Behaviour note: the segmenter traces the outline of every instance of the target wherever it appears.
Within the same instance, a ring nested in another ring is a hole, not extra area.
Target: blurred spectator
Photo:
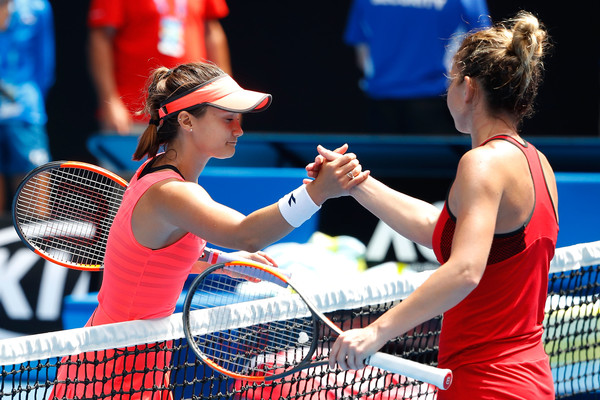
[[[152,70],[159,66],[173,67],[182,63],[210,60],[222,68],[227,73],[231,73],[229,50],[227,38],[219,20],[228,15],[229,10],[225,0],[92,0],[88,17],[90,32],[90,66],[97,93],[99,105],[98,115],[102,130],[122,134],[140,134],[149,124],[141,115],[136,115],[143,107],[146,78]]]
[[[441,0],[419,1],[381,0],[354,0],[350,10],[344,37],[346,43],[355,47],[358,65],[363,74],[360,84],[367,98],[366,128],[372,133],[413,134],[443,134],[456,132],[444,98],[447,85],[447,74],[458,36],[473,29],[486,27],[490,25],[486,0]]]
[[[2,145],[0,149],[0,211],[4,216],[8,213],[12,196],[17,185],[27,172],[50,160],[49,142],[46,130],[47,116],[45,106],[45,98],[54,82],[55,64],[55,50],[53,16],[50,4],[45,0],[0,0],[0,141]]]

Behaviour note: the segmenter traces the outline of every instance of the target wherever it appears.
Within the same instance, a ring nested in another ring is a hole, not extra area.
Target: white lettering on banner
[[[395,6],[410,7],[428,9],[434,8],[437,10],[443,9],[447,2],[447,0],[371,0],[372,5],[377,6]]]
[[[78,297],[83,297],[89,293],[91,282],[91,272],[87,271],[82,271],[71,293],[71,295],[75,297],[80,296]]]
[[[366,257],[366,262],[380,262],[384,260],[390,247],[393,246],[397,261],[408,263],[413,263],[418,261],[418,255],[417,250],[427,261],[436,262],[435,256],[432,250],[426,247],[413,242],[396,232],[384,222],[379,221],[371,238],[367,246]]]
[[[433,250],[427,247],[417,243],[415,243],[415,244],[419,250],[420,254],[428,261],[438,263],[437,258]]]
[[[17,242],[20,240],[14,228],[12,227],[13,226],[2,229],[0,229],[0,246],[4,246],[11,243]]]
[[[389,249],[390,245],[393,245],[396,255],[396,260],[408,262],[416,262],[418,258],[415,247],[413,245],[410,241],[397,233],[393,229],[383,222],[379,221],[372,236],[370,241],[367,246],[366,255],[366,259],[369,263],[372,261],[377,262],[383,261]]]
[[[33,316],[33,311],[30,306],[19,282],[40,258],[37,255],[28,249],[23,248],[16,251],[13,256],[9,258],[10,252],[5,248],[0,248],[0,276],[2,276],[2,281],[0,287],[0,302],[3,306],[8,317],[12,319],[31,319]]]
[[[419,253],[424,257],[426,261],[437,263],[437,259],[432,249],[426,247],[420,244],[415,243],[406,238],[395,231],[382,221],[379,221],[371,238],[367,246],[366,257],[366,262],[380,262],[384,260],[390,247],[393,246],[397,261],[407,263],[413,263],[417,262]],[[438,201],[432,204],[440,210],[444,207],[444,201]]]
[[[39,320],[44,320],[51,321],[60,318],[61,307],[65,283],[67,277],[68,269],[46,261],[44,264],[44,268],[40,285],[40,291],[36,311],[36,315]]]
[[[0,303],[9,319],[18,320],[32,320],[36,318],[40,321],[54,321],[60,319],[63,299],[69,269],[52,263],[48,261],[44,262],[35,309],[32,306],[26,296],[21,282],[28,272],[42,259],[26,247],[17,249],[12,255],[7,247],[0,247]],[[91,280],[91,272],[83,271],[79,274],[71,293],[75,295],[86,295],[89,291]],[[0,230],[0,246],[4,246],[21,241],[12,226]]]

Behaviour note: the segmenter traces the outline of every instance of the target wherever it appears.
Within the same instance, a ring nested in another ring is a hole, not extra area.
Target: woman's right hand
[[[308,185],[307,190],[315,203],[319,205],[328,199],[348,195],[351,189],[365,181],[368,177],[371,171],[362,171],[362,167],[354,153],[344,153],[347,149],[347,144],[335,150],[331,151],[321,146],[317,146],[320,155],[316,157],[315,162],[307,166],[307,172],[316,178],[314,180],[306,179],[304,182]]]
[[[377,340],[377,331],[370,325],[364,328],[352,329],[341,333],[336,340],[329,353],[329,366],[333,369],[337,365],[340,369],[345,370],[351,369],[354,370],[360,369],[365,367],[365,359],[376,352],[382,345]]]
[[[314,162],[308,164],[305,168],[309,177],[314,179],[318,176],[321,166],[325,160],[325,157],[319,153],[315,158]],[[345,144],[340,147],[332,151],[341,155],[345,154],[348,149],[348,144]],[[303,183],[308,183],[312,181],[312,179],[305,179]],[[327,150],[320,145],[316,147],[318,152],[320,148]],[[331,161],[334,159],[332,157]]]

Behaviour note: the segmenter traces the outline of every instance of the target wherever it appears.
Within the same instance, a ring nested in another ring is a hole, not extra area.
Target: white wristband
[[[239,258],[232,253],[224,252],[211,248],[205,247],[202,255],[199,259],[199,261],[203,261],[212,264],[217,264],[229,262],[238,260]]]
[[[240,257],[236,257],[236,256],[232,254],[234,253],[222,252],[219,251],[217,255],[216,263],[220,264],[221,263],[225,263],[240,260]]]
[[[306,221],[311,218],[313,214],[317,212],[321,207],[316,205],[306,190],[306,186],[304,184],[281,198],[278,203],[278,206],[282,216],[290,225],[296,228],[302,225]]]

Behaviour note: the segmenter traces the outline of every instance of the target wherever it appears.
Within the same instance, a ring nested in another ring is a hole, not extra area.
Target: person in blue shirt
[[[50,160],[49,140],[46,131],[47,116],[45,106],[45,98],[54,82],[55,74],[55,49],[53,15],[51,7],[47,0],[0,0],[0,144],[0,213],[6,213],[15,187],[23,176],[32,169]]]
[[[360,85],[367,98],[366,127],[369,133],[412,134],[452,134],[456,132],[444,98],[451,59],[457,44],[453,39],[471,30],[489,27],[491,23],[486,0],[354,0],[351,6],[344,35],[345,43],[355,48],[358,66],[363,75]]]

